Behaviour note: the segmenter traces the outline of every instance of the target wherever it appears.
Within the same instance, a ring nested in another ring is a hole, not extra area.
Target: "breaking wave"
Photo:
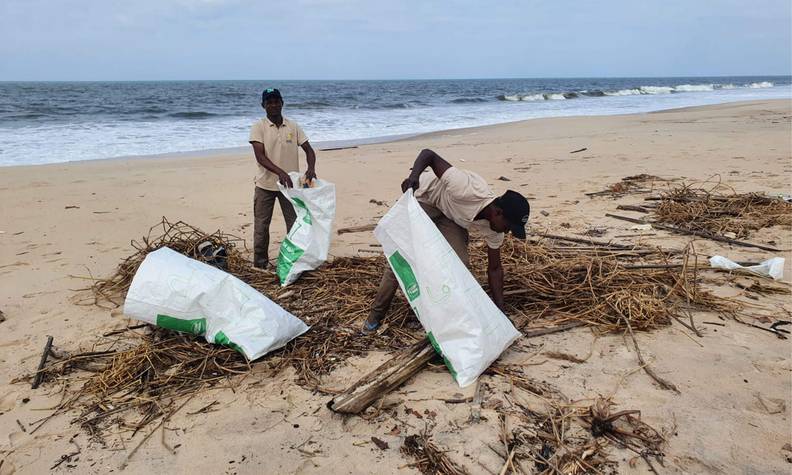
[[[480,103],[487,102],[487,99],[475,97],[473,98],[457,98],[450,101],[452,103],[458,104],[473,103]]]
[[[220,115],[218,114],[201,111],[195,111],[193,112],[179,112],[168,114],[169,117],[185,119],[206,119]]]
[[[609,91],[595,90],[588,90],[561,92],[528,93],[520,94],[505,94],[497,96],[498,101],[536,101],[572,99],[582,97],[624,96],[639,95],[651,95],[680,93],[707,92],[721,89],[725,90],[739,88],[769,88],[774,87],[773,83],[766,81],[739,86],[730,83],[724,84],[682,84],[674,86],[643,86]]]

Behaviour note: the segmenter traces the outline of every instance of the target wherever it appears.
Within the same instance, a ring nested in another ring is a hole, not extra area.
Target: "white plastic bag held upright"
[[[442,354],[450,371],[461,388],[469,385],[521,335],[510,321],[496,306],[461,261],[414,197],[412,190],[408,190],[380,221],[374,232],[397,279],[403,292],[427,333],[435,349]]]
[[[309,329],[302,321],[248,285],[232,275],[165,247],[148,254],[136,272],[125,300],[124,313],[130,317],[173,330],[205,336],[208,342],[229,346],[244,354],[248,360],[254,360],[280,347]]]
[[[315,179],[313,188],[299,188],[300,174],[293,172],[288,175],[296,186],[292,188],[285,188],[279,182],[278,187],[283,194],[288,197],[294,208],[296,215],[296,219],[286,238],[282,241],[277,263],[277,273],[282,286],[286,286],[296,280],[302,272],[314,269],[321,265],[327,258],[331,239],[331,232],[335,214],[335,187],[332,183],[319,179]]]

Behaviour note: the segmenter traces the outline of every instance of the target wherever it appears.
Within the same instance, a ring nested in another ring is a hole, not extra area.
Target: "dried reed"
[[[165,245],[202,261],[196,246],[207,239],[226,248],[228,271],[242,279],[311,325],[311,330],[258,362],[274,372],[290,366],[297,371],[297,384],[319,391],[322,377],[352,356],[361,356],[374,349],[391,350],[403,348],[423,337],[423,332],[403,299],[397,298],[379,334],[362,337],[358,329],[373,300],[385,262],[382,257],[337,257],[316,271],[304,274],[298,282],[282,290],[273,274],[252,269],[244,253],[237,248],[238,238],[221,233],[207,234],[183,222],[171,223],[164,219],[141,242],[133,242],[136,252],[122,262],[110,278],[96,281],[90,289],[95,302],[120,304],[140,263],[148,253]],[[567,246],[548,240],[520,243],[508,239],[502,250],[506,279],[506,300],[508,313],[520,328],[559,324],[571,321],[584,322],[604,332],[650,329],[669,324],[672,318],[682,318],[691,307],[726,312],[732,310],[731,304],[716,298],[699,288],[696,274],[685,265],[680,268],[643,268],[624,264],[638,260],[669,261],[671,254],[654,249],[637,249],[595,244]],[[200,338],[159,330],[124,333],[107,343],[109,350],[97,352],[97,347],[47,367],[47,379],[65,378],[72,369],[88,370],[90,375],[80,389],[71,389],[57,413],[77,408],[79,422],[88,428],[133,408],[140,409],[138,421],[121,423],[136,430],[166,413],[173,402],[250,370],[250,364],[235,351],[206,343]],[[485,282],[487,261],[482,247],[473,247],[471,255],[472,271]]]
[[[416,459],[416,462],[408,465],[417,469],[424,475],[466,475],[468,472],[448,458],[444,450],[441,449],[431,441],[431,436],[427,427],[422,433],[408,436],[406,437],[400,450],[404,454]]]
[[[723,185],[718,184],[709,189],[687,185],[683,185],[663,194],[654,212],[657,222],[669,224],[685,229],[704,232],[721,236],[731,233],[737,238],[747,238],[751,232],[764,228],[777,225],[792,226],[792,204],[783,200],[755,193],[738,194]]]

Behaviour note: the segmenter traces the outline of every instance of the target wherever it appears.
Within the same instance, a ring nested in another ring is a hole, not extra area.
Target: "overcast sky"
[[[357,0],[0,0],[0,80],[274,79],[351,79],[653,76],[752,75],[790,75],[792,58],[790,0],[645,0],[447,1],[413,0],[362,1]]]

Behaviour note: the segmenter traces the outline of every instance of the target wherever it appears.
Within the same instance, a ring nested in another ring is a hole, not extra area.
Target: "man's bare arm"
[[[501,262],[501,254],[500,249],[493,249],[488,247],[488,266],[487,270],[488,276],[488,281],[492,299],[499,309],[505,312],[505,306],[503,292],[504,271]]]
[[[316,155],[314,150],[308,141],[305,141],[301,146],[306,155],[307,165],[307,169],[305,175],[306,179],[311,180],[316,178],[315,166],[316,162]]]
[[[251,144],[253,148],[256,161],[264,168],[278,176],[280,183],[288,188],[292,188],[293,184],[288,174],[283,170],[274,164],[266,155],[264,144],[260,142],[252,141]]]
[[[402,184],[402,190],[403,192],[410,188],[417,191],[420,176],[427,167],[431,167],[436,176],[440,178],[448,169],[452,167],[449,163],[433,151],[428,149],[423,149],[419,154],[415,161],[409,176]]]

